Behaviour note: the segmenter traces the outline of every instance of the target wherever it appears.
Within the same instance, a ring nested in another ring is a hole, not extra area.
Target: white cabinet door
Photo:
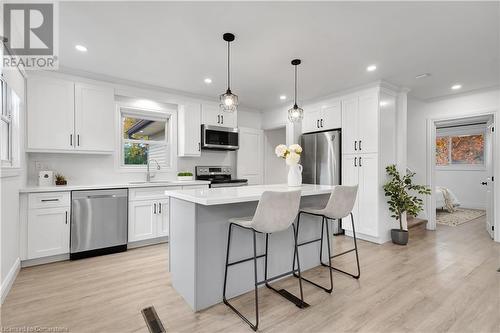
[[[155,208],[158,209],[156,201],[133,201],[129,203],[128,240],[129,242],[155,238],[157,233],[157,214],[155,214]]]
[[[158,209],[156,217],[157,217],[157,235],[155,236],[160,237],[169,236],[169,202],[168,198],[163,200],[159,200],[157,203],[158,205]]]
[[[74,86],[73,82],[63,80],[48,78],[29,78],[27,82],[27,148],[35,150],[73,150],[75,141],[74,134]]]
[[[115,117],[114,92],[112,88],[94,85],[75,83],[75,123],[76,149],[84,151],[108,151],[110,152],[114,150]]]
[[[315,132],[320,130],[320,108],[318,107],[312,107],[305,111],[304,112],[304,117],[302,121],[302,132],[305,133]]]
[[[325,130],[338,129],[342,127],[341,118],[341,112],[340,101],[333,101],[321,106],[320,117],[320,124],[321,130]]]
[[[256,185],[263,184],[263,131],[249,128],[240,128],[239,141],[239,149],[237,153],[237,179],[248,179],[248,185]]]
[[[359,181],[359,168],[358,159],[359,159],[357,155],[345,155],[345,153],[342,157],[342,185],[353,186],[358,185]],[[355,223],[355,228],[357,229],[359,225],[358,216],[358,204],[359,200],[357,199],[352,211]],[[342,225],[344,229],[348,230],[352,230],[350,217],[347,217],[342,220]],[[359,198],[359,188],[358,190],[358,198]]]
[[[178,156],[182,157],[193,156],[201,156],[201,104],[187,104],[179,106],[178,121]]]
[[[379,126],[378,121],[378,95],[374,93],[372,94],[364,95],[359,97],[359,101],[358,130],[358,150],[362,153],[373,153],[378,152],[378,130]]]
[[[342,137],[342,153],[347,154],[357,153],[358,128],[357,124],[358,120],[358,99],[355,97],[351,98],[342,100],[341,105]]]
[[[69,253],[70,232],[69,215],[69,207],[59,207],[56,208],[30,209],[28,215],[28,235],[27,239],[28,249],[28,259],[33,259],[48,256]]]
[[[238,127],[237,120],[237,110],[236,112],[230,113],[226,112],[222,112],[220,113],[221,119],[221,126],[226,127],[234,128]]]
[[[378,214],[378,199],[380,190],[378,186],[378,161],[377,154],[363,154],[358,157],[359,182],[358,197],[359,212],[356,223],[357,229],[361,233],[375,237],[378,237],[378,226],[377,222]]]
[[[214,105],[203,104],[202,107],[202,124],[208,125],[221,126],[222,126],[221,112],[219,107]]]

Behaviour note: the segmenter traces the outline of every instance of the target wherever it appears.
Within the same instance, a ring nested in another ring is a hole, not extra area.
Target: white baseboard
[[[358,232],[356,232],[356,238],[378,244],[382,244],[390,240],[390,238],[384,237],[375,237],[368,235],[363,234]],[[353,236],[352,231],[348,230],[345,230],[345,234],[350,237],[352,237]]]
[[[21,267],[21,263],[19,258],[17,258],[14,264],[9,271],[3,282],[2,280],[1,289],[1,303],[2,305],[12,287],[13,284],[19,272]]]

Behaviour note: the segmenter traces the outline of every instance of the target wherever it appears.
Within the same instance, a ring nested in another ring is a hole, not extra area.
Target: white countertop
[[[307,196],[332,193],[331,192],[334,186],[328,185],[318,185],[304,184],[300,187],[289,187],[285,184],[277,184],[273,185],[259,185],[236,187],[215,188],[203,189],[168,190],[165,192],[168,196],[187,201],[203,205],[212,205],[227,204],[254,201],[258,201],[264,191],[292,191],[301,190],[301,196]]]
[[[107,189],[116,188],[133,188],[156,187],[178,186],[201,185],[208,185],[211,183],[208,181],[197,180],[187,181],[181,181],[174,180],[170,181],[164,181],[142,182],[119,183],[117,184],[104,184],[82,185],[44,186],[45,187],[35,186],[22,188],[18,191],[21,193],[50,192],[57,192],[79,190]]]

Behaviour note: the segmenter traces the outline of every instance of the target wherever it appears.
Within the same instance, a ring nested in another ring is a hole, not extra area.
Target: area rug
[[[461,208],[457,208],[455,212],[450,213],[445,210],[436,210],[436,223],[451,226],[457,226],[473,220],[486,214],[485,210],[471,209]]]

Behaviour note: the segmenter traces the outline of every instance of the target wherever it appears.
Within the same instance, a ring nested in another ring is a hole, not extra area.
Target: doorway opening
[[[491,239],[495,239],[495,215],[496,210],[494,181],[498,158],[495,153],[495,147],[497,143],[495,133],[495,113],[465,117],[430,120],[428,126],[428,183],[432,190],[432,194],[427,198],[428,216],[427,229],[434,230],[440,226],[456,227],[468,223],[482,223]]]
[[[285,161],[275,156],[275,147],[280,144],[286,144],[286,126],[265,130],[264,131],[264,184],[283,184],[287,183],[287,171]]]

